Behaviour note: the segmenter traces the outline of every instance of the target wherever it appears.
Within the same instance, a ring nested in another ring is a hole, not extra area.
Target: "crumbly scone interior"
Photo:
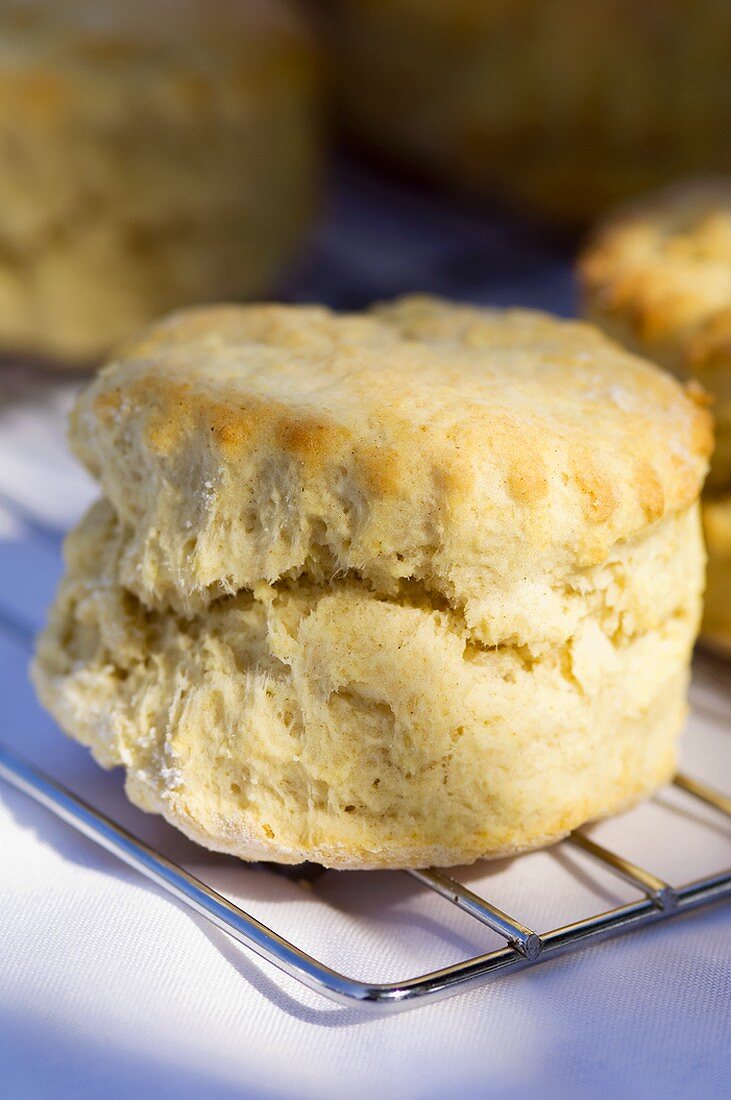
[[[378,865],[393,833],[446,862],[531,846],[602,811],[594,789],[599,782],[626,792],[627,802],[668,777],[675,761],[668,749],[652,757],[682,719],[687,659],[697,624],[699,595],[686,578],[701,574],[697,508],[667,517],[641,538],[617,546],[607,562],[556,580],[562,630],[543,645],[524,642],[516,632],[497,644],[484,644],[448,597],[409,580],[380,593],[356,574],[327,578],[300,575],[219,598],[193,615],[147,607],[118,581],[126,533],[106,501],[101,501],[67,542],[68,573],[38,652],[35,676],[43,699],[66,729],[89,746],[102,765],[124,764],[132,800],[164,815],[208,846],[262,859],[269,847],[277,859],[295,861],[306,851],[333,865]],[[557,751],[576,784],[568,811],[565,790],[550,779]],[[619,732],[609,758],[601,740],[613,723]],[[485,783],[493,788],[490,828],[484,825]],[[384,858],[394,865],[411,863],[407,847]],[[493,779],[474,766],[488,751]],[[444,790],[450,798],[450,821],[443,821]],[[541,783],[541,809],[529,791]]]

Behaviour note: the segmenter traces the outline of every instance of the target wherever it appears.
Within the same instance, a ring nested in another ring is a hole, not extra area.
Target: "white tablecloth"
[[[410,1013],[382,1018],[329,1004],[252,956],[26,798],[0,783],[0,1095],[4,1097],[315,1097],[546,1097],[726,1097],[731,1066],[731,913],[726,905],[687,915]],[[65,739],[37,706],[26,676],[29,648],[60,573],[60,538],[95,490],[64,452],[63,421],[74,386],[11,365],[0,370],[0,737],[305,949],[358,977],[388,980],[431,969],[497,946],[494,935],[400,874],[322,874],[305,887],[292,878],[201,851],[155,818],[146,817],[125,803],[119,774],[100,772],[84,750]],[[313,261],[289,296],[351,306],[415,286],[503,304],[510,301],[570,310],[567,265],[516,228],[453,212],[352,173],[318,241]],[[462,872],[466,882],[539,931],[637,896],[575,851],[561,848]],[[731,863],[729,823],[678,792],[669,791],[632,814],[599,826],[596,837],[671,881],[684,881]],[[694,714],[685,737],[686,769],[718,786],[731,787],[731,670],[701,668],[694,689]]]

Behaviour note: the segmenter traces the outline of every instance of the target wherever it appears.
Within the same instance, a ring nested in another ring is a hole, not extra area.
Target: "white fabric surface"
[[[0,783],[0,1091],[2,1097],[313,1097],[538,1097],[728,1096],[731,1043],[731,914],[728,905],[690,914],[403,1015],[380,1017],[331,1005],[263,963],[23,796]],[[100,772],[84,750],[65,739],[37,706],[26,676],[29,648],[60,573],[60,537],[95,492],[64,451],[63,420],[74,385],[6,366],[0,380],[0,738],[313,954],[359,977],[386,980],[415,974],[489,949],[499,942],[493,934],[398,873],[324,873],[305,888],[289,877],[201,851],[161,822],[135,811],[123,798],[120,774]],[[427,272],[419,288],[446,290],[486,300],[510,300],[568,308],[565,266],[535,252],[496,283],[494,256],[510,255],[509,237],[457,215],[431,219],[428,206],[360,189],[357,178],[337,199],[309,277],[291,296],[349,304],[415,284],[414,271]],[[464,879],[503,908],[539,931],[634,897],[633,890],[566,847],[463,871]],[[720,816],[670,789],[653,803],[595,829],[596,837],[660,875],[678,883],[730,865],[731,826]],[[731,668],[701,666],[694,688],[694,713],[685,738],[686,771],[731,789]],[[454,288],[456,262],[447,263],[454,241],[463,269],[467,241],[477,250],[464,284]],[[358,208],[381,201],[380,221],[366,233]],[[390,249],[398,225],[412,250]]]

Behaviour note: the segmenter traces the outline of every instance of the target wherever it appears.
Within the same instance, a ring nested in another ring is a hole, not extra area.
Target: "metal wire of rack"
[[[471,917],[497,932],[505,941],[505,947],[430,972],[391,982],[370,983],[334,970],[283,937],[24,760],[0,746],[0,777],[160,886],[185,905],[297,981],[337,1003],[392,1011],[432,1002],[487,981],[551,959],[596,942],[731,896],[731,868],[681,885],[671,884],[593,841],[583,830],[575,831],[563,842],[579,849],[642,892],[641,899],[544,932],[536,932],[440,870],[430,869],[403,872]],[[672,782],[691,797],[731,817],[731,798],[680,772]]]

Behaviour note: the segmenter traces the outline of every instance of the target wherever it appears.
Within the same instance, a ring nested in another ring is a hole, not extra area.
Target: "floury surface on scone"
[[[496,312],[414,297],[350,316],[315,307],[209,307],[173,315],[128,343],[82,395],[72,416],[71,446],[102,486],[104,498],[67,541],[68,570],[36,657],[35,677],[42,699],[70,734],[88,745],[103,766],[125,765],[129,796],[209,847],[252,859],[319,862],[336,867],[448,865],[549,844],[586,820],[624,808],[658,787],[672,775],[704,580],[697,502],[712,441],[707,411],[697,395],[588,327],[525,311]]]

